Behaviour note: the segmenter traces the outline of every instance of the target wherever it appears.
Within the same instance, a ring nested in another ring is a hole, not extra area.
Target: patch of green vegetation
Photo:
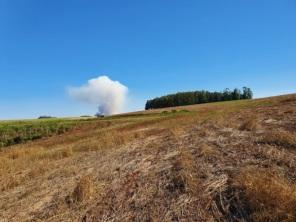
[[[184,110],[180,110],[179,113],[189,113],[191,111],[187,110],[183,109]]]
[[[62,134],[76,127],[93,120],[85,119],[60,119],[54,118],[56,119],[44,119],[32,120],[10,121],[0,121],[0,148],[3,147],[22,143],[28,141],[39,139],[45,137]]]

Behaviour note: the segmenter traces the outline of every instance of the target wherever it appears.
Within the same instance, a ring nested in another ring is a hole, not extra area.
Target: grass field
[[[62,134],[66,132],[89,123],[91,121],[95,121],[92,119],[67,119],[53,118],[51,119],[30,120],[10,121],[0,121],[0,148],[3,147],[21,143],[28,141],[39,139],[45,137]]]
[[[2,148],[0,152],[0,221],[226,221],[283,221],[292,222],[296,220],[296,94],[263,99],[223,102],[138,112],[89,120],[71,119],[60,119],[11,122],[0,122],[0,131]]]

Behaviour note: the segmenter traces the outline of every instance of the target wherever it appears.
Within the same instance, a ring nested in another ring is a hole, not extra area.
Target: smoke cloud
[[[84,102],[90,104],[98,106],[98,113],[100,114],[109,115],[116,114],[121,112],[127,96],[128,88],[119,82],[111,80],[108,76],[100,76],[96,78],[91,79],[85,84],[79,87],[69,87],[68,92],[69,95],[76,100]]]

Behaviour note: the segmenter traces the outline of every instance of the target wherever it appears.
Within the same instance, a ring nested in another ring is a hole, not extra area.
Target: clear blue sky
[[[247,86],[252,88],[256,97],[296,92],[296,0],[288,0],[151,0],[147,1],[135,0],[49,0],[0,0],[0,119],[15,118],[28,118],[40,115],[70,116],[84,114],[95,114],[96,108],[72,101],[67,95],[66,87],[80,85],[89,79],[105,74],[114,80],[118,80],[129,88],[130,100],[126,110],[142,109],[146,99],[160,95],[178,91],[205,89],[212,90],[222,90],[227,87],[231,88]]]

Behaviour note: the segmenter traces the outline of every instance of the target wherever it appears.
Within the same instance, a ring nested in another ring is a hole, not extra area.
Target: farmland
[[[53,118],[53,119],[30,120],[14,121],[0,121],[0,148],[7,146],[21,143],[55,135],[59,135],[64,133],[72,129],[85,125],[85,123],[89,123],[91,119],[57,119]]]
[[[11,122],[0,122],[1,141],[5,145],[0,152],[0,218],[4,221],[260,221],[296,221],[296,94],[260,99],[223,102],[151,110],[93,119],[60,119]],[[11,138],[19,144],[7,143]]]

